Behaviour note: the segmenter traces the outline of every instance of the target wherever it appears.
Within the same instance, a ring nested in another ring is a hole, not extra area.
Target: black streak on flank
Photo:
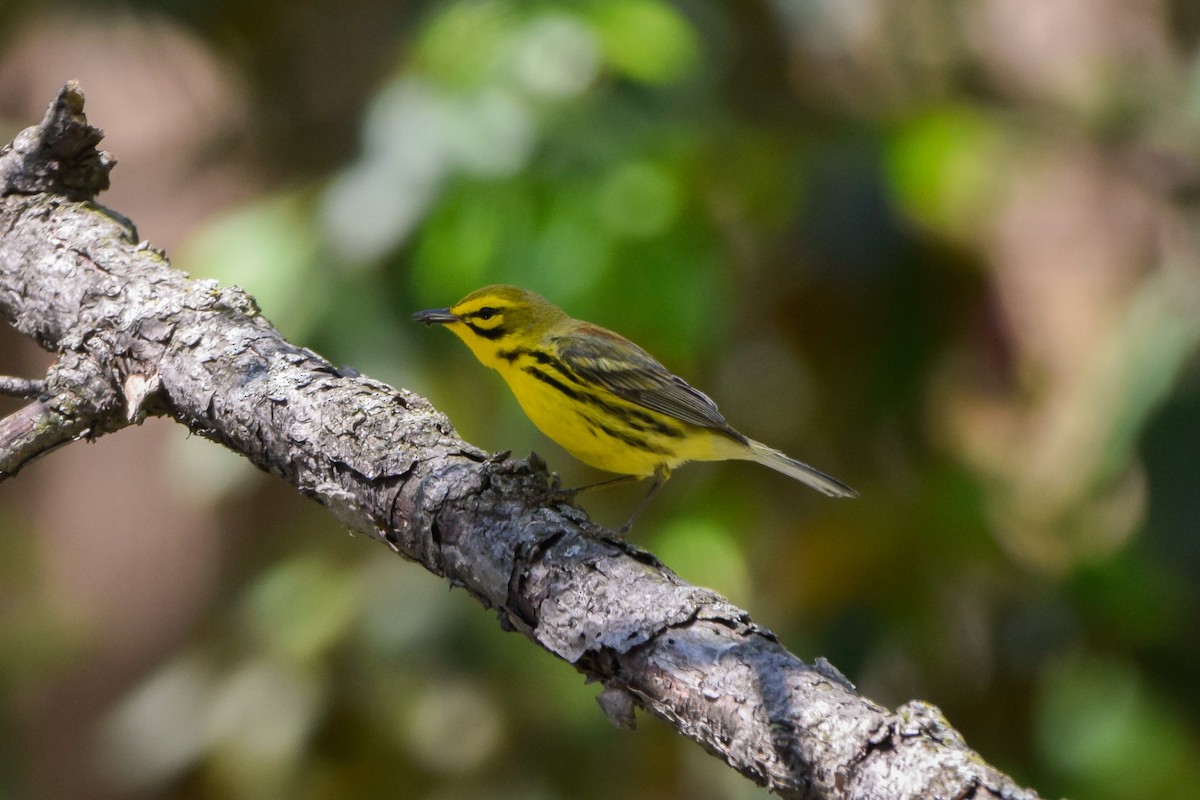
[[[590,393],[572,389],[545,372],[531,366],[524,369],[526,373],[555,389],[569,398],[592,406],[620,420],[634,430],[641,432],[652,431],[661,435],[678,439],[684,435],[684,430],[663,423],[650,414],[628,407],[607,402],[602,398]],[[606,434],[651,452],[659,452],[654,448],[647,445],[641,440],[632,441],[626,437],[613,431],[607,427],[600,426]]]
[[[600,423],[596,423],[602,432],[608,436],[623,442],[635,448],[658,455],[662,455],[667,456],[672,454],[671,450],[651,444],[647,441],[637,436],[616,430],[606,425]]]
[[[511,364],[516,362],[521,356],[528,356],[539,364],[551,367],[564,378],[577,385],[583,387],[587,386],[586,382],[582,379],[578,375],[559,359],[549,353],[529,348],[517,348],[512,350],[503,350],[498,353],[499,357],[503,358]]]
[[[576,384],[582,386],[587,384],[572,370],[561,361],[550,354],[544,352],[531,350],[529,353],[538,363],[550,367],[564,377]]]
[[[598,399],[586,394],[572,389],[559,381],[552,376],[532,366],[525,367],[523,371],[540,381],[552,387],[571,399],[581,402],[586,402],[594,405],[602,403]]]

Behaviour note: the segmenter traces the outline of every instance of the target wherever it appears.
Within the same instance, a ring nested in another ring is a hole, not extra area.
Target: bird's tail
[[[748,458],[791,477],[829,496],[836,497],[858,497],[857,491],[828,475],[806,464],[791,458],[783,453],[751,439],[748,443],[750,450]]]

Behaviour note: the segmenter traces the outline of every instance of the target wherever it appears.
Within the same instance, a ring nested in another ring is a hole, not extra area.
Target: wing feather
[[[555,337],[553,341],[563,363],[582,378],[597,383],[622,399],[688,423],[729,434],[740,440],[745,439],[730,427],[711,399],[668,370],[648,353],[632,342],[604,328],[585,323],[572,333]]]

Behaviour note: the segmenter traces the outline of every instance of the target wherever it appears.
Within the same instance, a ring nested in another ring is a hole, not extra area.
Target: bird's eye
[[[496,309],[491,307],[483,307],[476,312],[475,316],[481,320],[488,320],[494,317],[498,313]]]

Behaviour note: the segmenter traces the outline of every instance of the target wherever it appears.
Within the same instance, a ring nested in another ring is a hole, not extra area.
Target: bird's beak
[[[446,324],[460,321],[459,317],[451,312],[449,308],[444,308],[440,309],[434,309],[416,312],[412,316],[413,321],[423,322],[428,326],[435,324]]]

